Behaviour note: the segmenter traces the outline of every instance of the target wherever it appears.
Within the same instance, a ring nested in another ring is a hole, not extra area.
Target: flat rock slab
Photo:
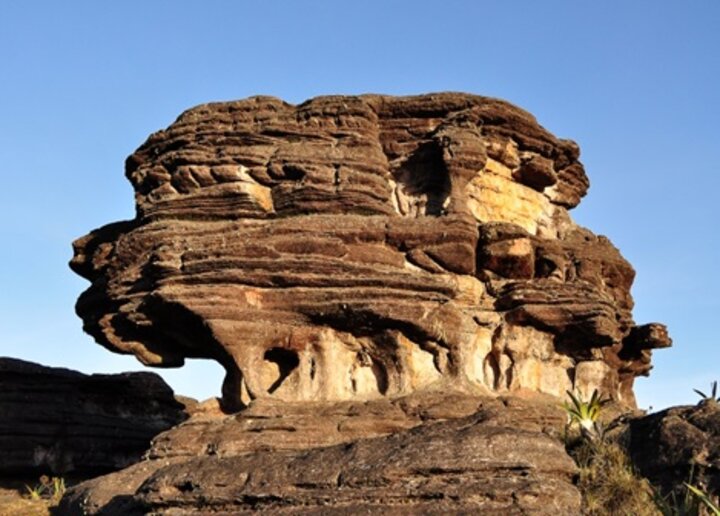
[[[386,413],[397,427],[360,425],[343,436],[340,430],[323,442],[315,436],[305,440],[297,437],[307,431],[309,419],[298,425],[298,405],[285,416],[267,406],[248,409],[248,415],[204,417],[204,425],[191,420],[157,439],[154,448],[156,456],[119,472],[86,482],[71,489],[60,506],[67,514],[206,514],[242,514],[260,511],[276,514],[354,514],[363,513],[404,514],[458,512],[494,514],[578,514],[581,498],[572,481],[577,469],[558,437],[565,417],[557,403],[542,399],[503,398],[498,399],[456,395],[446,396],[447,411],[433,410],[441,399],[441,394],[417,395],[394,403],[371,402],[311,408],[306,415],[335,423],[357,417],[359,421],[377,421]],[[214,427],[217,433],[229,436],[221,442],[235,442],[236,446],[195,448],[197,437],[197,426],[210,430]],[[265,414],[266,423],[255,428],[260,437],[250,441],[254,450],[241,447],[239,435],[248,435],[247,422],[260,419]],[[158,443],[163,443],[163,455],[157,451]]]

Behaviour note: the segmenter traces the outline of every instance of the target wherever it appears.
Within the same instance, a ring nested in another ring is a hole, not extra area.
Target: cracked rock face
[[[72,269],[93,283],[76,304],[86,331],[109,350],[134,355],[145,364],[163,367],[181,366],[185,358],[210,358],[224,365],[223,400],[228,409],[242,408],[252,399],[270,396],[282,400],[335,400],[397,397],[418,390],[451,387],[493,393],[533,390],[560,396],[573,387],[587,394],[596,388],[615,399],[633,406],[632,380],[650,370],[650,349],[671,345],[663,325],[636,326],[631,317],[633,269],[608,240],[574,224],[567,212],[579,203],[589,186],[575,143],[552,136],[529,113],[500,100],[464,94],[447,93],[408,97],[370,95],[317,97],[297,106],[269,97],[203,105],[184,112],[168,129],[153,134],[126,162],[126,174],[136,191],[137,218],[105,226],[76,241]]]

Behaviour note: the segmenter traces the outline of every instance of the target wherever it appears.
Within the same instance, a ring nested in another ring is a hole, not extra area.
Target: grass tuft
[[[583,494],[583,514],[594,516],[656,516],[660,515],[653,498],[653,491],[648,481],[636,473],[624,449],[618,443],[607,441],[591,442],[585,439],[580,439],[569,450],[580,468],[578,487]]]

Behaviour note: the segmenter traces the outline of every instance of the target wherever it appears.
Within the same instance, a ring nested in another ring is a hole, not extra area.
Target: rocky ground
[[[571,481],[577,468],[565,452],[560,436],[565,421],[563,411],[553,399],[485,398],[463,394],[421,393],[391,401],[297,404],[257,401],[239,415],[201,414],[156,438],[146,460],[133,467],[75,486],[63,500],[63,510],[99,514],[104,507],[121,504],[124,511],[200,514],[206,511],[239,513],[263,510],[275,513],[302,514],[306,513],[349,514],[378,510],[390,515],[429,511],[477,511],[499,514],[577,512],[581,497]]]
[[[0,516],[50,516],[50,511],[54,504],[46,501],[30,499],[24,486],[25,482],[19,481],[9,481],[0,481]],[[38,481],[35,479],[28,479],[27,482],[32,483]]]

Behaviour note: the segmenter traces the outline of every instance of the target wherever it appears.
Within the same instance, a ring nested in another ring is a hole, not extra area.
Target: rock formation
[[[717,400],[708,399],[695,406],[674,407],[630,421],[628,447],[630,455],[638,470],[665,494],[676,490],[679,497],[684,494],[683,483],[690,481],[712,496],[720,497],[720,405]]]
[[[167,129],[154,134],[126,162],[126,174],[136,191],[136,219],[107,225],[76,241],[72,268],[93,283],[76,304],[85,328],[102,345],[153,366],[180,367],[186,357],[216,359],[226,369],[221,401],[205,401],[185,422],[157,436],[142,461],[123,470],[76,485],[61,502],[62,514],[242,514],[264,509],[275,514],[437,513],[534,514],[578,514],[581,497],[572,482],[577,469],[558,438],[566,420],[557,398],[573,388],[586,395],[596,388],[623,410],[634,406],[633,378],[649,373],[651,349],[671,345],[665,327],[656,323],[637,327],[631,318],[633,270],[608,240],[574,224],[568,214],[589,188],[576,143],[554,137],[525,112],[505,102],[472,95],[446,93],[411,97],[365,96],[316,98],[297,106],[269,97],[203,105],[185,112]]]
[[[46,474],[86,478],[120,469],[139,461],[153,437],[185,420],[188,415],[183,404],[176,400],[172,391],[159,376],[152,373],[128,373],[112,375],[88,375],[65,369],[47,367],[15,359],[0,358],[0,479],[36,478]]]
[[[234,416],[219,416],[208,411],[157,437],[147,459],[127,469],[77,485],[63,500],[60,514],[251,514],[260,511],[267,514],[500,514],[579,514],[581,497],[572,482],[577,468],[558,437],[566,417],[555,400],[477,397],[469,395],[423,392],[392,400],[287,403],[269,399],[255,399],[249,408]]]
[[[126,162],[126,174],[136,191],[137,218],[103,227],[76,241],[72,269],[93,283],[76,304],[86,331],[109,350],[135,355],[143,364],[165,367],[181,366],[185,358],[210,358],[224,365],[223,399],[227,410],[243,408],[250,400],[269,396],[283,400],[348,400],[401,397],[418,390],[455,388],[490,394],[529,390],[560,396],[573,387],[587,394],[594,389],[632,407],[634,377],[649,373],[651,349],[671,344],[662,325],[636,326],[631,318],[633,269],[608,240],[574,224],[567,213],[585,194],[589,185],[575,143],[552,136],[529,114],[501,100],[463,94],[447,93],[408,97],[370,95],[318,97],[296,106],[268,96],[203,105],[183,113],[168,129],[153,134]]]

